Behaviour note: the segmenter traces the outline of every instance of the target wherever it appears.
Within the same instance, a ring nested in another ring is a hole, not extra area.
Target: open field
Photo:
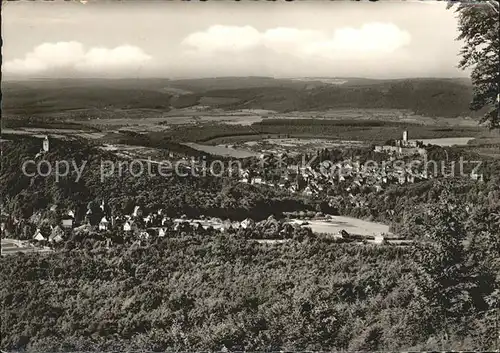
[[[14,254],[20,252],[26,253],[31,252],[48,252],[53,251],[48,248],[42,247],[36,247],[26,242],[21,241],[13,239],[1,239],[1,255],[7,255]]]
[[[169,111],[170,112],[149,111],[115,110],[110,118],[102,117],[94,119],[78,119],[73,121],[84,124],[97,124],[101,126],[110,125],[127,125],[131,124],[143,126],[163,124],[193,124],[203,122],[216,122],[229,124],[248,125],[260,122],[268,118],[277,119],[320,119],[342,121],[340,120],[378,121],[435,126],[456,126],[473,127],[477,126],[477,121],[471,119],[461,118],[448,119],[444,118],[434,118],[416,115],[404,110],[392,109],[331,109],[327,111],[311,111],[283,113],[267,110],[224,110],[206,108],[202,109],[195,107]]]
[[[328,148],[365,147],[369,145],[361,141],[351,141],[327,139],[307,138],[283,138],[267,139],[249,141],[241,143],[237,143],[232,147],[234,148],[264,153],[264,152],[293,154],[296,153],[314,152],[320,149]]]
[[[313,139],[347,141],[361,141],[368,144],[373,143],[382,144],[391,139],[400,139],[404,130],[408,130],[410,138],[414,139],[469,138],[480,136],[487,130],[480,127],[446,127],[394,122],[389,122],[369,120],[336,120],[309,118],[299,119],[276,119],[272,118],[253,124],[247,128],[243,126],[234,127],[233,129],[225,127],[224,124],[192,128],[183,135],[190,137],[191,142],[196,142],[213,145],[224,144],[233,144],[254,141],[273,139],[281,139],[293,139],[298,140]]]
[[[476,120],[466,116],[450,118],[442,117],[433,117],[424,115],[416,114],[410,110],[406,109],[397,109],[389,108],[385,109],[379,108],[329,108],[331,109],[321,110],[299,111],[283,113],[277,113],[270,117],[274,118],[293,119],[312,118],[332,120],[368,120],[392,122],[399,122],[424,125],[454,126],[475,127],[479,124]]]
[[[451,137],[453,138],[449,138],[427,139],[422,139],[421,141],[425,144],[429,144],[436,145],[444,147],[447,147],[456,145],[460,146],[461,145],[467,145],[469,141],[473,140],[475,138],[473,137]]]
[[[324,233],[334,235],[338,235],[340,231],[345,230],[349,233],[364,236],[370,236],[384,234],[390,235],[389,226],[383,224],[361,220],[354,218],[342,216],[330,216],[331,218],[323,220],[310,220],[306,226],[311,228],[314,233]],[[302,220],[293,219],[292,222],[301,224]]]
[[[249,150],[227,147],[219,145],[215,146],[198,144],[199,143],[184,143],[184,145],[188,146],[194,149],[208,153],[214,155],[224,156],[236,158],[245,158],[255,156],[259,156],[260,154]]]
[[[266,143],[275,144],[279,146],[288,147],[305,146],[310,145],[314,145],[318,147],[316,148],[321,148],[334,147],[346,145],[363,145],[363,141],[345,141],[339,140],[317,139],[306,139],[294,138],[282,139],[278,138],[276,139],[265,139],[264,142]]]
[[[414,124],[432,126],[446,126],[477,127],[477,121],[466,117],[448,118],[438,117],[440,118],[417,115],[407,110],[393,109],[376,109],[372,108],[360,109],[330,109],[326,111],[301,111],[282,113],[270,110],[251,109],[229,110],[213,109],[209,107],[196,106],[193,107],[168,111],[162,111],[142,109],[116,109],[103,116],[97,116],[93,118],[76,119],[69,118],[68,122],[75,122],[86,125],[93,125],[97,124],[101,126],[110,125],[110,126],[136,124],[141,126],[175,124],[192,124],[202,122],[217,122],[229,124],[249,125],[260,122],[268,118],[277,119],[309,119],[377,121]],[[68,117],[68,113],[60,113],[59,117]]]

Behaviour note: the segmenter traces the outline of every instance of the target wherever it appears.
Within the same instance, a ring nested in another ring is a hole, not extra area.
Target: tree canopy
[[[471,77],[472,83],[474,87],[473,94],[473,98],[469,108],[476,111],[486,108],[487,110],[482,121],[488,123],[492,128],[496,128],[500,127],[499,109],[499,85],[500,79],[499,68],[500,64],[499,57],[500,44],[499,33],[499,1],[490,1],[480,4],[476,3],[462,2],[455,8],[459,16],[458,28],[460,33],[457,39],[464,41],[464,45],[461,51],[461,59],[458,66],[463,69],[472,68]],[[453,3],[451,1],[449,7],[452,7]]]

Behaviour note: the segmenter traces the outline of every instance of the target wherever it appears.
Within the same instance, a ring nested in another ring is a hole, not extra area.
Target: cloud
[[[151,57],[143,52],[141,48],[127,45],[120,46],[113,49],[101,48],[91,48],[85,55],[85,59],[77,66],[81,68],[97,69],[107,69],[139,67],[151,59]]]
[[[364,25],[360,28],[343,27],[336,30],[333,34],[315,30],[280,27],[271,29],[261,32],[252,27],[224,26],[219,25],[210,27],[204,31],[194,33],[185,38],[181,43],[192,53],[207,53],[214,54],[220,52],[242,53],[265,48],[280,53],[284,53],[304,58],[316,56],[332,59],[347,59],[361,55],[378,57],[388,55],[409,44],[411,40],[410,34],[391,23],[380,23],[372,22]]]
[[[260,43],[261,35],[257,30],[250,26],[226,26],[217,25],[209,27],[206,31],[192,33],[183,40],[181,44],[195,49],[201,52],[206,52],[210,53],[219,51],[238,52],[246,50],[256,46]]]
[[[264,46],[280,53],[297,53],[308,43],[326,40],[326,36],[322,31],[296,29],[296,28],[279,27],[277,28],[270,29],[262,33],[262,42]]]
[[[92,73],[97,73],[107,71],[118,71],[126,69],[139,69],[152,58],[137,47],[125,45],[110,49],[102,47],[95,47],[86,49],[83,44],[75,41],[70,42],[44,43],[35,47],[32,51],[26,54],[24,58],[11,60],[4,63],[3,68],[4,72],[8,74],[22,75],[39,74],[49,71],[61,69]]]
[[[374,57],[386,56],[409,44],[411,40],[410,34],[401,30],[393,24],[379,23],[370,23],[363,25],[360,29],[350,28],[343,28],[336,30],[332,38],[325,40],[310,43],[303,48],[305,53],[311,55],[316,55],[331,59],[338,58],[347,58],[358,57],[362,55]]]

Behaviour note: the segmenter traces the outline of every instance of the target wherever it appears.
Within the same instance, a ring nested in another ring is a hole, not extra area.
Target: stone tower
[[[48,136],[45,136],[45,137],[42,144],[42,149],[44,152],[48,152],[49,150],[49,140]]]

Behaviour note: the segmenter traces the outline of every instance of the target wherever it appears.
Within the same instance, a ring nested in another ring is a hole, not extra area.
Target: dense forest
[[[51,150],[43,158],[54,166],[57,160],[73,161],[79,167],[86,161],[81,178],[76,182],[77,176],[74,170],[56,183],[54,175],[30,177],[23,175],[21,168],[23,161],[34,159],[41,146],[40,139],[24,137],[12,137],[11,142],[4,142],[2,146],[0,185],[3,192],[4,211],[20,218],[29,218],[35,212],[55,204],[62,209],[86,209],[88,202],[105,200],[110,206],[115,216],[131,213],[135,205],[139,205],[147,210],[162,208],[171,216],[186,215],[191,218],[201,215],[242,220],[248,217],[258,220],[264,219],[274,213],[277,217],[284,211],[292,211],[296,209],[314,209],[309,201],[302,197],[293,197],[287,192],[268,187],[259,187],[239,183],[235,180],[214,177],[209,174],[205,177],[179,176],[174,173],[166,178],[153,170],[151,177],[146,171],[141,178],[134,177],[128,169],[120,175],[116,172],[101,183],[101,162],[106,160],[113,161],[120,160],[115,155],[88,144],[83,140],[65,141],[53,139],[51,143]]]
[[[483,228],[468,229],[451,211],[453,204],[443,202],[431,208],[427,218],[421,225],[428,230],[428,241],[411,248],[392,246],[356,246],[336,243],[328,239],[309,234],[282,244],[269,245],[243,239],[233,234],[200,234],[193,231],[148,242],[105,247],[104,243],[89,239],[50,255],[21,255],[1,257],[2,347],[6,349],[27,349],[31,351],[90,351],[141,349],[157,351],[242,350],[360,350],[364,351],[409,349],[416,350],[437,349],[494,350],[497,332],[494,309],[498,307],[500,271],[499,223],[489,223]],[[462,240],[470,230],[477,235],[474,242],[464,247]]]

